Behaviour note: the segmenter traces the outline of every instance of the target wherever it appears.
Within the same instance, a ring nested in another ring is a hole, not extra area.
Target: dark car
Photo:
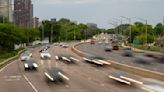
[[[45,75],[50,81],[55,82],[64,82],[62,81],[67,80],[68,82],[69,79],[64,73],[61,69],[54,67],[50,68],[48,68],[44,73]]]
[[[34,59],[29,59],[31,60],[28,60],[24,62],[24,66],[25,70],[34,70],[32,69],[37,70],[38,66],[38,65]]]
[[[113,48],[111,49],[115,50],[119,50],[119,46],[113,46]]]
[[[105,47],[104,51],[105,50],[107,52],[111,52],[112,51],[112,47]]]
[[[152,64],[150,63],[154,62],[155,59],[148,57],[140,55],[136,56],[135,55],[135,60],[137,63],[148,64]]]
[[[125,56],[130,57],[134,56],[133,51],[130,49],[126,49],[125,51],[124,49],[122,55]]]

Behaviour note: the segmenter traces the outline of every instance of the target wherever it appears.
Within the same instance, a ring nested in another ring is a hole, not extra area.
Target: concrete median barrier
[[[129,72],[135,74],[145,77],[150,78],[156,79],[164,81],[164,73],[163,73],[152,71],[145,69],[137,67],[131,66],[124,64],[119,63],[114,61],[109,60],[107,61],[111,63],[111,65],[110,66],[117,69]],[[85,43],[84,41],[83,43],[79,43],[75,45],[72,47],[72,51],[80,56],[82,56],[83,57],[88,55],[88,54],[81,51],[76,48],[78,46]]]

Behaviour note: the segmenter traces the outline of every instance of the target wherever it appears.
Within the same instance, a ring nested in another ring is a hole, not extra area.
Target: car
[[[105,47],[104,51],[105,50],[107,52],[111,52],[112,51],[112,47]]]
[[[61,69],[54,67],[50,67],[52,68],[48,68],[44,73],[44,74],[46,77],[48,79],[53,82],[62,82],[66,80],[67,82],[69,79]]]
[[[100,45],[104,42],[101,41],[99,41],[98,44]]]
[[[80,61],[75,57],[72,55],[65,54],[61,54],[56,56],[55,55],[56,60],[59,60],[64,61],[68,63],[75,63]]]
[[[33,70],[33,69],[37,70],[38,66],[38,65],[34,59],[30,59],[24,62],[24,66],[25,70]]]
[[[65,43],[61,46],[64,48],[68,48],[69,46],[69,45]]]
[[[110,65],[111,63],[105,61],[105,58],[104,58],[100,56],[95,55],[91,55],[89,56],[83,57],[83,59],[85,62],[97,65],[102,66],[106,65]]]
[[[43,59],[50,59],[51,57],[50,53],[47,51],[43,51],[45,52],[40,53],[40,57]]]
[[[138,63],[146,64],[150,64],[156,60],[150,57],[148,57],[141,55],[137,55],[139,56],[135,56],[135,61]]]
[[[41,48],[39,51],[41,53],[48,50],[48,48],[44,46],[42,47]]]
[[[95,44],[95,41],[93,40],[92,39],[90,43],[91,45]]]
[[[30,59],[32,57],[32,53],[28,51],[24,52],[21,56],[21,61],[25,61]]]
[[[115,50],[119,50],[119,46],[113,46],[112,49]]]
[[[159,61],[159,62],[164,63],[164,53],[160,54],[159,54],[154,57]]]
[[[133,57],[133,51],[131,50],[124,50],[122,54],[123,56],[132,57]]]
[[[151,57],[154,58],[158,55],[157,54],[151,53],[144,53],[143,55],[147,57]]]

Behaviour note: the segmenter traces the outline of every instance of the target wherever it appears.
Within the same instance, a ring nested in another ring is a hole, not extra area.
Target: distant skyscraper
[[[25,28],[29,28],[33,26],[32,22],[33,14],[33,3],[32,5],[31,0],[14,0],[14,23],[20,26]]]
[[[33,28],[38,28],[39,26],[39,18],[35,17],[33,19]]]
[[[11,0],[0,0],[0,16],[5,17],[9,19],[9,21],[12,21],[12,4]]]

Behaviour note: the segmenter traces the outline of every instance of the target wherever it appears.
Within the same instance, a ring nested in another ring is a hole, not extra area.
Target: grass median
[[[151,46],[150,47],[142,45],[132,45],[132,47],[143,50],[152,51],[156,52],[160,52],[160,48],[159,47]]]
[[[0,55],[0,63],[4,62],[6,59],[13,57],[17,55],[19,51],[24,50],[22,49],[17,49],[19,50],[15,50],[9,53],[6,53],[2,55]]]

